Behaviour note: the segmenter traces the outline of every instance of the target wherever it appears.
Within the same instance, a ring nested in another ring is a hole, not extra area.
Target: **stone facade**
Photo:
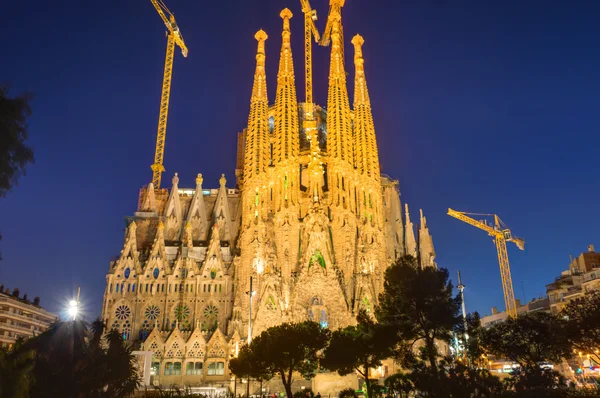
[[[436,266],[433,242],[421,211],[419,231],[416,235],[406,206],[403,214],[397,181],[381,174],[370,102],[362,56],[363,37],[354,36],[355,90],[353,108],[349,103],[343,59],[342,27],[339,14],[332,12],[331,57],[328,100],[326,108],[297,101],[289,28],[290,10],[280,13],[283,20],[282,45],[274,105],[268,102],[265,66],[265,31],[256,33],[258,46],[248,125],[239,136],[235,188],[228,188],[225,176],[221,177],[218,189],[204,189],[202,175],[198,175],[195,188],[180,188],[177,174],[173,177],[171,190],[157,189],[150,184],[141,190],[137,212],[127,222],[124,245],[119,257],[110,264],[102,313],[109,326],[119,330],[125,338],[143,345],[140,349],[153,351],[154,381],[164,385],[173,383],[195,385],[229,380],[228,361],[251,336],[282,322],[318,321],[323,327],[334,329],[352,324],[359,309],[372,311],[383,288],[383,277],[385,268],[407,252],[419,258],[422,266]]]

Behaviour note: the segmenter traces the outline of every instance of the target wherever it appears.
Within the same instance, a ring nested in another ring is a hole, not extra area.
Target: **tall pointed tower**
[[[307,103],[298,103],[291,42],[291,11],[286,8],[279,14],[282,20],[281,43],[274,104],[269,103],[265,65],[267,32],[258,30],[256,60],[247,124],[238,136],[237,164],[234,183],[223,174],[208,183],[200,173],[174,174],[171,188],[157,190],[151,183],[140,191],[137,211],[126,219],[126,231],[121,253],[110,265],[107,273],[102,315],[108,326],[117,330],[137,348],[153,352],[153,382],[163,385],[179,384],[198,385],[230,381],[227,361],[249,340],[266,329],[283,322],[318,321],[322,327],[337,329],[353,323],[359,309],[372,313],[383,288],[384,270],[406,253],[420,258],[422,266],[436,266],[432,236],[422,213],[417,242],[407,206],[403,214],[398,182],[381,173],[363,49],[364,39],[359,35],[353,36],[354,92],[352,107],[348,93],[341,12],[345,0],[330,0],[330,11],[320,45],[329,46],[329,65],[314,65],[329,72],[326,107],[312,100],[312,37],[319,37],[308,0],[302,3],[305,15],[306,83]]]

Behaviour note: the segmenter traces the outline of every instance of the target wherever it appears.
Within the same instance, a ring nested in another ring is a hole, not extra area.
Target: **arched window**
[[[171,362],[166,362],[165,364],[164,371],[164,375],[167,376],[171,375],[173,371],[173,363]]]
[[[175,362],[173,365],[173,375],[181,375],[181,370],[182,366],[181,362]]]
[[[328,317],[326,312],[323,308],[323,310],[321,310],[319,318],[319,323],[322,328],[327,328],[328,326]]]

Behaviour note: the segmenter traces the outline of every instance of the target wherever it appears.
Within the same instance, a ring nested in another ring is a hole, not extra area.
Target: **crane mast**
[[[511,231],[504,224],[496,214],[482,214],[459,212],[452,209],[448,209],[448,215],[485,231],[494,239],[498,255],[505,305],[508,316],[517,318],[517,309],[514,294],[506,243],[507,241],[515,243],[519,249],[524,250],[524,240],[513,236]],[[468,216],[468,214],[472,215],[489,216],[493,216],[493,226],[484,221],[478,221]]]
[[[305,49],[305,100],[306,104],[305,113],[305,119],[309,121],[314,121],[314,114],[313,95],[312,91],[313,85],[312,62],[312,38],[314,37],[315,42],[318,43],[320,36],[315,24],[317,17],[316,10],[313,10],[310,5],[309,0],[301,0],[302,10],[304,17]]]
[[[152,182],[155,189],[160,189],[161,177],[165,169],[163,165],[169,104],[174,55],[176,45],[180,48],[184,57],[187,57],[188,51],[180,31],[173,15],[161,0],[150,0],[167,28],[167,45],[161,95],[158,125],[154,161],[151,167],[153,174]]]
[[[330,6],[327,20],[325,29],[321,38],[318,45],[325,46],[329,46],[331,39],[331,35],[333,27],[332,20],[331,16],[333,12],[337,12],[341,16],[341,8],[345,5],[345,0],[330,0]],[[340,36],[342,61],[345,59],[344,50],[344,44],[343,29],[340,29]]]

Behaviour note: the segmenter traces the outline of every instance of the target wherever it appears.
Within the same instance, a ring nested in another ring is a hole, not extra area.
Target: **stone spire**
[[[410,219],[408,204],[405,204],[405,211],[406,219],[405,230],[405,234],[406,254],[417,258],[417,246],[414,231],[413,224]]]
[[[356,35],[352,40],[355,51],[354,61],[355,65],[355,82],[354,105],[354,156],[356,165],[359,172],[371,176],[376,180],[380,180],[380,173],[377,144],[369,94],[366,81],[362,48],[364,40],[360,35]]]
[[[347,162],[353,166],[352,151],[352,138],[350,108],[346,83],[346,72],[344,67],[341,16],[335,8],[331,13],[330,17],[332,22],[331,43],[332,48],[331,53],[328,94],[327,109],[327,126],[328,130],[327,147],[328,154],[330,158],[336,158]]]
[[[250,110],[247,129],[245,147],[244,170],[244,179],[245,181],[265,171],[269,164],[269,157],[270,149],[268,139],[269,132],[268,119],[268,101],[265,68],[265,41],[268,36],[262,29],[256,33],[255,37],[258,42],[258,46],[256,58],[256,69],[254,77],[254,82],[250,104]]]
[[[429,266],[433,267],[437,269],[437,264],[435,263],[435,259],[436,255],[434,250],[432,238],[427,227],[426,218],[423,214],[422,208],[420,211],[420,218],[419,241],[419,247],[421,267],[424,268]]]
[[[202,174],[198,174],[196,180],[196,188],[191,202],[189,208],[187,218],[187,222],[192,224],[192,236],[197,240],[206,240],[209,226],[210,224],[207,214],[202,187],[203,179]]]
[[[294,14],[286,7],[280,15],[283,20],[282,43],[279,66],[275,104],[275,120],[274,131],[275,139],[273,151],[273,156],[274,164],[277,164],[287,159],[296,157],[299,149],[298,118],[298,108],[295,84],[294,68],[290,40],[290,20]]]
[[[157,210],[155,195],[154,190],[155,190],[154,185],[151,181],[147,187],[146,191],[146,195],[143,202],[142,207],[140,210],[144,212],[156,212]]]

